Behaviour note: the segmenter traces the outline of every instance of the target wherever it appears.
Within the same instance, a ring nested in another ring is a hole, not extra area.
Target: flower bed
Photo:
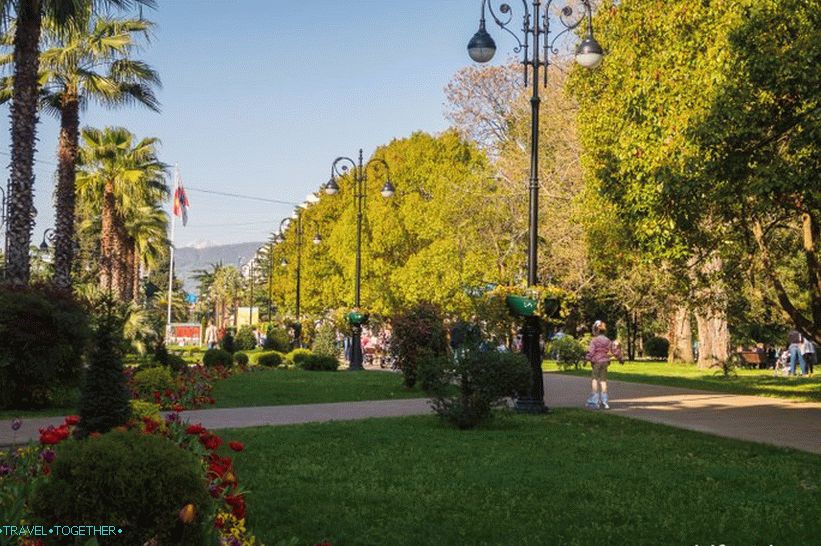
[[[202,462],[202,470],[209,493],[216,501],[216,511],[202,515],[212,522],[214,543],[223,546],[251,546],[259,543],[245,528],[246,508],[244,490],[240,487],[230,453],[244,451],[244,445],[239,442],[224,442],[220,437],[199,424],[190,424],[182,420],[178,411],[162,417],[155,406],[156,413],[131,420],[126,426],[117,428],[138,430],[142,433],[164,437],[181,449],[194,453]],[[88,440],[73,439],[74,428],[80,418],[69,416],[60,426],[41,429],[39,442],[0,453],[0,510],[9,525],[32,521],[28,503],[35,488],[51,474],[51,464],[59,455],[61,442],[93,441],[100,434],[94,432]],[[0,545],[41,546],[43,541],[0,535]],[[193,524],[199,507],[189,504],[179,508],[179,520],[184,524]],[[20,425],[17,419],[12,428],[17,431]]]
[[[141,395],[134,382],[135,369],[129,368],[124,371],[127,377],[130,390],[134,399],[139,399],[157,404],[164,410],[179,411],[194,409],[209,405],[213,405],[215,401],[211,394],[215,381],[227,378],[236,373],[243,373],[247,368],[236,366],[229,368],[221,366],[207,367],[199,365],[190,367],[174,377],[174,386],[160,391],[153,391],[150,396]]]

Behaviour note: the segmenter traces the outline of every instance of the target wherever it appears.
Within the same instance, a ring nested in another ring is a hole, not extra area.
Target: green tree
[[[11,99],[11,170],[8,205],[8,222],[6,235],[8,251],[6,277],[7,281],[17,285],[29,283],[29,248],[31,241],[34,178],[33,165],[36,139],[37,107],[40,85],[38,80],[40,36],[44,17],[59,24],[63,24],[90,6],[96,11],[111,8],[124,8],[137,4],[153,6],[155,0],[0,0],[0,22],[7,23],[14,16],[13,51],[13,78],[15,83]]]

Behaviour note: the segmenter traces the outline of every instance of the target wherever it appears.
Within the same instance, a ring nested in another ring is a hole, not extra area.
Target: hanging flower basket
[[[512,314],[519,316],[532,316],[536,313],[538,305],[538,301],[524,296],[512,295],[508,295],[506,298],[506,302]]]
[[[369,314],[357,311],[352,311],[347,314],[346,317],[349,323],[354,325],[358,325],[367,324],[369,318]]]

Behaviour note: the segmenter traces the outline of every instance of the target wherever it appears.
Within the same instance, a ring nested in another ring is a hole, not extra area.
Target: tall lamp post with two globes
[[[551,54],[558,54],[557,41],[561,36],[579,27],[583,22],[587,22],[586,36],[577,47],[575,58],[581,66],[591,69],[597,67],[603,59],[603,50],[593,36],[591,0],[570,0],[560,11],[559,20],[561,27],[558,33],[551,37],[549,11],[555,0],[532,0],[532,11],[526,0],[522,0],[522,22],[521,35],[508,28],[513,19],[513,10],[509,4],[491,0],[482,0],[480,24],[478,30],[467,45],[469,55],[475,62],[486,63],[492,59],[496,50],[496,44],[486,29],[486,12],[490,14],[496,25],[516,39],[515,53],[522,53],[525,87],[530,77],[532,86],[531,105],[531,146],[529,196],[529,221],[527,286],[535,286],[537,281],[538,207],[539,191],[538,162],[540,98],[539,94],[540,70],[543,74],[542,82],[546,87]],[[517,411],[531,413],[544,413],[547,409],[544,403],[544,388],[542,371],[541,326],[538,316],[530,316],[525,319],[523,342],[523,352],[530,362],[533,380],[530,392],[518,398],[515,405]],[[570,5],[574,3],[582,7],[578,15]]]
[[[363,150],[359,149],[358,162],[346,156],[341,156],[334,160],[331,167],[331,177],[324,187],[325,192],[330,195],[338,194],[339,188],[335,177],[347,175],[349,170],[354,184],[353,195],[356,211],[356,240],[354,308],[359,308],[360,304],[361,272],[361,235],[365,201],[367,194],[367,169],[372,165],[381,165],[389,174],[390,170],[388,163],[380,158],[372,158],[365,164],[363,160]],[[362,323],[352,323],[352,347],[349,371],[363,371],[362,361],[363,361],[361,342]],[[385,199],[394,196],[395,190],[388,176],[380,192]]]

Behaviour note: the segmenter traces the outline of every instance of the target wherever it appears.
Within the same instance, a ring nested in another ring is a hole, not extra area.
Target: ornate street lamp
[[[47,228],[44,232],[42,241],[39,246],[39,249],[44,252],[48,251],[49,249],[54,243],[55,236],[53,228]]]
[[[330,195],[338,194],[339,188],[336,180],[336,176],[344,176],[348,174],[349,168],[354,184],[353,198],[357,213],[356,236],[355,279],[354,307],[358,308],[360,304],[361,266],[361,234],[365,200],[367,192],[366,177],[367,169],[372,165],[382,165],[389,175],[390,169],[388,164],[381,158],[373,158],[366,163],[363,162],[363,150],[359,149],[358,162],[346,156],[341,156],[334,160],[331,167],[331,177],[324,187],[325,192]],[[349,370],[354,371],[363,370],[362,361],[361,334],[362,324],[352,324],[352,344],[351,359]],[[384,198],[393,197],[395,189],[388,176],[380,192]]]
[[[565,0],[570,3],[562,8],[559,17],[562,28],[551,38],[549,11],[555,0],[532,0],[532,13],[526,0],[522,0],[523,18],[522,37],[508,27],[513,19],[513,11],[510,5],[493,0],[482,0],[480,24],[478,30],[467,45],[469,55],[475,62],[484,63],[492,59],[496,50],[495,42],[486,29],[486,9],[499,27],[515,38],[514,53],[523,53],[524,85],[528,86],[528,77],[532,70],[531,124],[531,150],[529,196],[529,224],[527,286],[535,286],[537,281],[538,207],[539,188],[538,169],[538,139],[540,99],[539,94],[539,71],[543,69],[543,85],[547,85],[550,54],[558,54],[557,41],[563,35],[577,28],[587,19],[587,35],[576,49],[576,61],[583,67],[594,68],[602,62],[603,50],[593,36],[592,21],[592,12],[589,0]],[[530,393],[516,400],[516,409],[522,412],[545,413],[541,346],[541,325],[537,316],[526,317],[523,340],[523,353],[527,356],[531,366],[533,382]],[[582,9],[574,13],[571,3],[579,4]],[[540,45],[544,39],[541,52]]]
[[[301,265],[302,229],[302,220],[297,208],[290,218],[286,218],[281,221],[278,234],[275,241],[280,244],[284,242],[284,232],[290,226],[291,222],[295,222],[296,230],[295,234],[296,238],[296,252],[297,256],[296,269],[296,290],[295,313],[296,320],[299,321],[300,315],[301,279]],[[283,259],[281,263],[283,267],[287,266],[287,260]]]

